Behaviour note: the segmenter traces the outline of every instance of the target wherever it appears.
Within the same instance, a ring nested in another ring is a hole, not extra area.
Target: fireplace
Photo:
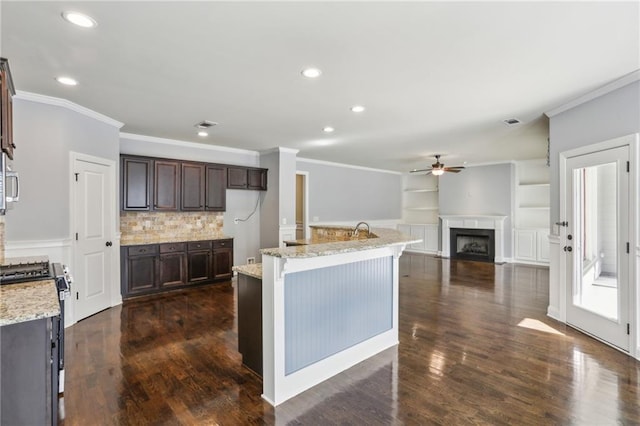
[[[478,260],[476,261],[494,262],[495,252],[495,231],[487,229],[450,228],[450,257],[455,259]]]
[[[508,216],[484,215],[478,215],[474,216],[468,215],[440,215],[441,225],[441,256],[445,258],[454,257],[450,230],[455,229],[493,231],[492,258],[495,263],[503,263],[507,260],[505,256],[505,222]]]

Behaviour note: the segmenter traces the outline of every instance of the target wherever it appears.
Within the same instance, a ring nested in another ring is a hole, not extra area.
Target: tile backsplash
[[[121,245],[184,241],[193,241],[223,238],[223,214],[218,212],[121,212],[120,217]]]

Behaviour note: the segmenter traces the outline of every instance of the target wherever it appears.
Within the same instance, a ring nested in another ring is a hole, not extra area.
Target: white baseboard
[[[560,319],[560,313],[558,309],[554,307],[550,306],[549,305],[547,312],[547,316],[548,316],[553,319],[564,323],[565,322]]]

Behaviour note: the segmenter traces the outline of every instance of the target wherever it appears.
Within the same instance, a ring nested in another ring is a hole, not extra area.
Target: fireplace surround
[[[452,246],[451,243],[451,229],[461,228],[474,230],[494,230],[494,257],[493,261],[496,263],[503,263],[506,261],[505,256],[505,234],[504,229],[507,216],[483,215],[441,215],[441,234],[442,250],[440,255],[445,258],[450,258]]]
[[[494,237],[495,231],[487,229],[450,228],[450,244],[451,250],[450,257],[455,259],[472,260],[490,262],[494,262],[495,239]]]

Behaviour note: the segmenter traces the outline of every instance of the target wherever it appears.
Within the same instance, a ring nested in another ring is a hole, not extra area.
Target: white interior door
[[[75,321],[85,318],[109,307],[111,300],[112,263],[113,259],[112,229],[113,215],[111,203],[114,198],[112,179],[113,165],[79,159],[75,159],[74,166],[75,181],[73,186],[75,203],[74,215],[75,219],[75,252],[73,293]]]
[[[629,156],[629,147],[619,147],[568,158],[565,177],[566,189],[566,207],[568,226],[564,249],[567,260],[567,323],[624,350],[629,351],[629,253],[629,175],[627,167]]]

